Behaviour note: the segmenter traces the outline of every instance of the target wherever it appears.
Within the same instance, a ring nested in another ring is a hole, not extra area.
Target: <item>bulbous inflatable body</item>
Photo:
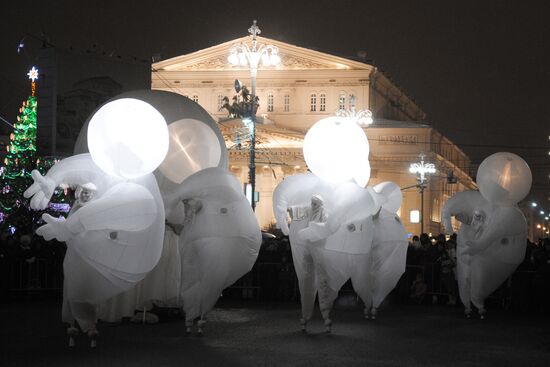
[[[318,294],[320,306],[326,324],[330,325],[329,313],[339,290],[348,279],[352,280],[354,288],[367,306],[377,307],[394,286],[405,269],[406,250],[407,246],[405,230],[395,214],[385,209],[385,205],[392,210],[396,204],[394,188],[385,191],[380,187],[364,189],[353,183],[330,184],[311,174],[302,174],[286,178],[274,191],[273,202],[277,223],[285,234],[289,234],[294,263],[299,282],[302,306],[302,322],[304,327],[311,316],[316,293]],[[324,198],[324,208],[328,214],[325,221],[313,220],[306,199],[318,195]],[[292,221],[289,230],[287,222],[287,209],[291,212]]]
[[[226,170],[215,167],[211,167],[200,171],[188,177],[178,189],[164,196],[166,201],[175,204],[167,208],[168,219],[183,218],[183,228],[179,240],[182,263],[182,279],[180,293],[188,324],[198,317],[204,318],[205,314],[213,308],[222,291],[250,271],[257,258],[262,239],[257,220],[236,179]],[[182,201],[184,206],[179,206]]]
[[[478,171],[478,183],[481,191],[468,191],[455,194],[444,206],[442,212],[443,224],[448,232],[452,231],[451,218],[453,216],[462,223],[458,233],[457,256],[457,273],[460,297],[466,309],[467,316],[471,311],[471,304],[477,307],[482,318],[485,312],[484,301],[493,292],[508,278],[523,260],[526,248],[527,224],[524,216],[515,203],[527,194],[531,185],[531,174],[529,168],[521,158],[511,153],[496,153],[482,162]]]
[[[45,216],[46,224],[38,229],[36,233],[48,240],[53,238],[67,242],[67,251],[64,263],[64,297],[63,320],[70,323],[76,318],[84,332],[94,328],[96,319],[96,305],[131,288],[145,276],[158,262],[162,248],[164,224],[164,207],[154,176],[150,174],[131,180],[105,174],[94,162],[89,154],[81,154],[61,161],[54,165],[43,178],[38,172],[32,172],[36,182],[26,191],[26,196],[33,196],[31,206],[36,209],[43,208],[53,193],[53,189],[61,184],[84,186],[92,184],[94,189],[93,197],[89,201],[81,202],[77,201],[66,220]],[[38,198],[43,197],[41,206]]]
[[[133,91],[118,96],[113,99],[134,98],[148,103],[159,111],[166,121],[169,133],[169,143],[168,154],[155,173],[165,206],[167,220],[162,254],[157,266],[133,289],[108,301],[102,308],[102,320],[117,321],[126,316],[133,316],[135,309],[151,309],[152,303],[172,307],[184,307],[189,321],[211,309],[224,288],[249,271],[255,259],[257,251],[252,251],[252,261],[246,240],[238,242],[235,238],[241,236],[247,237],[251,230],[249,227],[251,212],[247,205],[239,209],[239,215],[229,218],[229,214],[222,217],[225,221],[232,220],[231,231],[235,232],[247,227],[246,231],[227,241],[227,247],[221,246],[229,232],[227,227],[220,226],[221,222],[207,223],[216,218],[202,211],[195,213],[187,208],[183,201],[195,200],[206,207],[213,201],[219,200],[223,203],[238,199],[242,204],[245,200],[238,184],[227,175],[227,153],[223,138],[216,124],[207,112],[191,100],[178,94],[159,91]],[[228,186],[205,192],[198,190],[195,184],[200,176],[193,176],[199,172],[212,167],[218,167],[217,177],[210,172],[208,178]],[[235,255],[243,249],[245,255],[239,260],[233,255],[230,263],[221,263],[216,266],[217,272],[211,272],[210,265],[223,258],[222,253],[231,246]],[[76,152],[87,151],[86,138],[87,127],[84,127],[75,148]],[[254,245],[260,247],[261,235],[257,221],[253,220]],[[195,198],[185,196],[186,190],[194,187]],[[216,233],[209,233],[208,228],[216,228]],[[227,193],[221,198],[217,197],[223,192]]]
[[[46,207],[56,187],[62,185],[75,186],[77,197],[67,219],[44,215],[45,224],[36,231],[47,240],[55,239],[67,242],[67,251],[64,261],[64,293],[62,319],[74,325],[68,331],[75,332],[74,324],[75,320],[90,337],[97,335],[96,326],[98,305],[132,288],[154,268],[161,256],[165,219],[163,201],[152,171],[162,162],[168,150],[168,130],[161,114],[151,105],[143,101],[131,98],[122,98],[104,104],[93,113],[86,126],[91,153],[82,153],[58,162],[42,177],[37,170],[32,173],[34,182],[25,192],[25,197],[31,197],[31,208],[42,209]],[[152,153],[145,141],[156,147]]]

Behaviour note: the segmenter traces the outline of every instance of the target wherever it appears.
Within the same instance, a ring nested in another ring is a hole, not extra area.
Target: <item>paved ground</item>
[[[359,308],[341,307],[333,313],[334,329],[332,334],[324,334],[322,320],[317,312],[308,334],[300,333],[298,322],[299,304],[259,303],[222,304],[211,313],[204,336],[184,336],[184,321],[177,319],[165,320],[155,325],[101,324],[99,346],[93,351],[82,336],[74,350],[67,347],[64,329],[59,321],[60,305],[58,301],[25,301],[0,305],[2,324],[0,331],[0,367],[21,366],[135,366],[193,366],[407,366],[550,366],[550,319],[537,315],[526,315],[501,311],[491,311],[485,321],[464,319],[460,309],[441,306],[385,305],[376,321],[363,320]]]

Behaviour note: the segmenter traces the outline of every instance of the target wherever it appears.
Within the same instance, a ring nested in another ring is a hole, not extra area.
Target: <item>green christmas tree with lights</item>
[[[31,80],[31,95],[22,104],[11,134],[6,156],[1,169],[0,184],[0,237],[7,233],[13,236],[18,237],[25,234],[32,235],[37,227],[41,225],[41,216],[45,212],[55,216],[66,215],[70,208],[72,193],[69,188],[57,188],[54,192],[51,205],[43,211],[31,210],[29,200],[24,198],[23,193],[33,182],[31,173],[35,168],[43,175],[59,160],[54,157],[39,157],[37,153],[36,141],[37,129],[37,99],[36,95],[38,71],[34,66],[27,74]]]
[[[1,184],[0,209],[5,217],[24,204],[23,193],[32,182],[31,171],[36,168],[36,142],[37,120],[36,80],[38,77],[38,70],[34,67],[29,71],[28,75],[32,82],[31,87],[31,95],[22,103],[17,120],[14,126],[14,130],[10,135],[10,142],[7,147],[7,154],[4,160],[4,165],[2,171]]]

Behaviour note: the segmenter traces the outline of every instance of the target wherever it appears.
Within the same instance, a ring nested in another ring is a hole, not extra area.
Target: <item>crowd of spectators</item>
[[[47,290],[58,294],[61,290],[63,280],[62,273],[62,265],[66,249],[66,244],[55,241],[46,241],[41,237],[29,234],[20,235],[5,231],[0,234],[0,300],[15,296],[27,296],[29,292],[37,292]]]
[[[413,236],[409,245],[407,255],[407,270],[405,276],[402,280],[410,283],[410,298],[414,301],[420,303],[445,303],[449,305],[459,304],[457,276],[456,269],[457,262],[456,255],[457,238],[455,233],[448,238],[442,234],[435,237],[429,237],[426,233],[419,236]],[[541,312],[550,313],[550,238],[544,238],[534,243],[527,240],[526,253],[523,261],[509,278],[487,301],[495,303],[504,308],[512,308],[520,310],[532,310]]]
[[[444,304],[453,306],[460,304],[456,272],[457,259],[456,251],[457,241],[456,234],[449,236],[441,234],[434,237],[423,234],[411,238],[407,252],[407,269],[390,298],[404,302],[424,304]],[[26,292],[41,290],[52,290],[60,294],[63,280],[62,265],[66,248],[65,244],[55,241],[46,241],[42,238],[28,234],[16,235],[5,232],[0,235],[0,299]],[[293,265],[291,248],[288,237],[280,236],[265,236],[257,261],[251,272],[238,281],[236,285],[226,291],[224,295],[258,299],[269,301],[299,301],[299,293],[296,276]],[[542,312],[550,312],[550,239],[546,238],[534,243],[527,241],[526,256],[513,275],[488,299],[501,307]],[[351,284],[344,286],[344,292],[352,291]]]

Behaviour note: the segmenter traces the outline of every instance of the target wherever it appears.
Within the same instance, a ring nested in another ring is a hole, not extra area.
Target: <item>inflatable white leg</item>
[[[470,285],[471,281],[470,274],[470,255],[462,255],[459,250],[459,255],[457,261],[457,271],[459,294],[460,298],[465,308],[465,314],[469,319],[471,312],[471,302]]]
[[[327,317],[327,318],[324,319],[325,331],[327,333],[331,333],[332,329],[332,320]]]
[[[202,315],[201,318],[198,320],[197,325],[198,328],[197,331],[200,336],[203,332],[204,325],[206,324],[206,320],[205,320]]]
[[[377,308],[373,306],[371,310],[371,316],[372,320],[375,320],[377,315]]]
[[[307,330],[307,320],[303,318],[300,319],[301,330],[304,332],[308,331]]]
[[[74,347],[76,343],[75,342],[75,338],[78,336],[79,332],[78,328],[76,326],[74,321],[73,321],[67,330],[67,334],[69,338],[69,347]]]
[[[320,279],[318,287],[319,303],[322,316],[324,321],[326,332],[331,333],[332,320],[330,318],[330,312],[332,308],[334,301],[338,295],[338,291],[332,289],[328,286],[328,282],[324,279]]]
[[[96,348],[97,346],[97,338],[99,334],[96,328],[93,329],[89,330],[87,333],[88,337],[90,340],[90,347],[92,348]]]
[[[186,329],[186,333],[189,334],[192,332],[193,320],[187,320],[185,321]]]
[[[300,321],[302,331],[306,330],[307,323],[311,318],[314,306],[316,293],[315,282],[315,275],[313,259],[307,247],[300,245],[291,245],[293,260],[296,271],[300,293],[302,317]]]

